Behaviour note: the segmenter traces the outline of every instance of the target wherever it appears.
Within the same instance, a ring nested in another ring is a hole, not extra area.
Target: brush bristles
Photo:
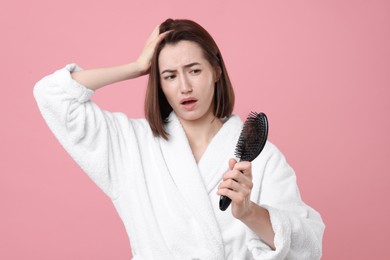
[[[264,113],[251,112],[248,116],[245,122],[238,141],[235,152],[236,157],[240,159],[240,161],[251,161],[255,159],[259,155],[265,144],[267,139],[268,131],[268,124],[266,116]]]

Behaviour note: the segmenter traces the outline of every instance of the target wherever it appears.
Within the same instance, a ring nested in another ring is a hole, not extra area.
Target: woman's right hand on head
[[[122,65],[110,67],[105,67],[101,68],[84,70],[80,71],[73,71],[71,74],[72,78],[89,89],[96,90],[104,86],[108,85],[125,80],[136,78],[149,73],[151,64],[151,60],[156,48],[160,42],[166,35],[169,31],[159,34],[159,26],[157,26],[149,37],[141,53],[136,61]]]
[[[159,34],[159,26],[160,28],[159,24],[153,31],[147,40],[143,49],[136,61],[136,63],[142,73],[142,75],[148,74],[150,70],[151,62],[154,53],[156,49],[156,48],[161,41],[170,31],[167,31],[161,34]]]

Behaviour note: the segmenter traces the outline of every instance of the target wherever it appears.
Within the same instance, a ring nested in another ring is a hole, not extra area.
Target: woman
[[[234,93],[220,51],[211,36],[199,25],[192,21],[168,19],[153,31],[138,59],[134,62],[117,67],[83,70],[75,64],[70,64],[39,81],[34,88],[34,95],[40,110],[50,129],[69,154],[114,203],[128,233],[134,259],[317,259],[321,257],[324,225],[319,214],[301,201],[294,172],[278,149],[268,141],[261,155],[252,162],[237,162],[233,157],[234,149],[242,127],[242,122],[238,116],[232,114],[234,102]],[[97,89],[115,82],[135,78],[147,74],[149,78],[145,107],[146,119],[130,119],[123,113],[110,113],[99,108],[90,98]],[[218,206],[220,194],[233,199],[229,211],[220,211]]]

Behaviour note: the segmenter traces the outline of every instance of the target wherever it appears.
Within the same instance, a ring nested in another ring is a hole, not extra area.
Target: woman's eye
[[[199,69],[195,69],[191,71],[191,74],[196,75],[200,73],[202,71]]]
[[[177,76],[173,75],[169,75],[163,78],[166,80],[172,80]]]

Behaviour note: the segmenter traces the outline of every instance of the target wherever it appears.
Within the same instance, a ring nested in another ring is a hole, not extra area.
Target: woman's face
[[[171,106],[180,120],[195,122],[214,118],[213,111],[214,86],[217,78],[216,71],[207,60],[204,56],[202,50],[199,45],[193,42],[184,40],[174,44],[167,44],[161,51],[158,60],[160,75],[161,88]]]

